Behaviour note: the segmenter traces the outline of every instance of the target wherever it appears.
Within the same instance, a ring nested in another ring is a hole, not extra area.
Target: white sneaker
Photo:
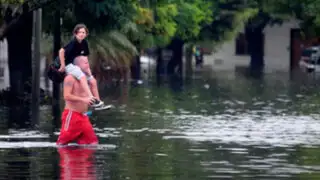
[[[105,110],[110,109],[114,106],[110,105],[102,105],[102,106],[94,108],[94,110]]]
[[[96,100],[94,104],[90,105],[93,107],[95,107],[93,108],[99,107],[104,105],[104,102],[102,101]]]

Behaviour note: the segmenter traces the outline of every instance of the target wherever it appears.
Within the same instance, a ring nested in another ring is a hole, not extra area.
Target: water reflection
[[[97,179],[96,174],[96,169],[94,161],[94,156],[95,150],[93,149],[78,147],[60,147],[62,148],[58,148],[58,150],[60,158],[59,162],[60,168],[60,179],[64,180],[83,179]]]
[[[6,155],[7,159],[3,162],[7,164],[6,171],[7,171],[6,176],[7,179],[26,179],[31,176],[30,167],[31,169],[31,162],[28,158],[32,154],[26,149],[16,149],[18,150],[13,150],[9,151]],[[20,157],[21,158],[16,158],[16,157]]]
[[[49,148],[30,148],[32,149],[24,148],[16,148],[10,149],[0,150],[0,158],[1,156],[0,165],[0,169],[1,179],[51,179],[51,178],[55,179],[56,169],[54,165],[56,163],[51,160],[56,158],[53,149]]]

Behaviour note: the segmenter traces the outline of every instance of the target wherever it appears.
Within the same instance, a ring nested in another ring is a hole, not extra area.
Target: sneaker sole
[[[96,110],[105,110],[110,109],[114,106],[110,105],[105,105],[101,107],[99,107],[93,108]]]
[[[99,107],[104,106],[104,103],[102,103],[101,100],[99,104],[96,104],[90,105],[95,108]]]

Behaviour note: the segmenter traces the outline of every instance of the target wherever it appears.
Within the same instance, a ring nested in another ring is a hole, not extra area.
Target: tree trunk
[[[178,75],[178,76],[182,77],[182,66],[183,50],[183,46],[184,42],[180,39],[176,38],[174,38],[169,46],[169,49],[173,51],[173,54],[167,66],[167,72],[169,76],[174,75]]]
[[[186,70],[185,74],[186,80],[190,80],[190,77],[191,79],[193,73],[192,62],[192,46],[191,44],[186,47],[185,56]]]
[[[8,57],[10,80],[10,100],[9,127],[17,126],[18,127],[25,128],[29,126],[30,120],[30,115],[29,111],[30,105],[30,100],[32,73],[32,53],[31,49],[32,45],[32,20],[33,18],[32,13],[23,13],[20,18],[14,26],[7,34],[8,48]]]
[[[157,50],[157,56],[156,71],[156,77],[157,81],[156,79],[158,85],[161,85],[163,81],[163,78],[162,78],[165,72],[164,66],[164,62],[162,54],[163,49],[160,47],[158,47]]]
[[[247,28],[246,31],[246,36],[248,43],[250,54],[250,69],[255,70],[262,70],[264,67],[264,40],[263,29],[261,28]]]
[[[141,69],[140,56],[138,55],[134,57],[134,62],[131,66],[130,68],[131,70],[131,77],[132,79],[137,81],[140,80],[141,76]]]
[[[251,75],[257,76],[261,76],[263,74],[264,64],[265,66],[264,59],[264,36],[263,31],[267,24],[270,22],[271,18],[268,14],[261,11],[259,13],[248,22],[245,28],[246,39],[248,43],[248,46],[250,54],[250,65],[249,70]]]

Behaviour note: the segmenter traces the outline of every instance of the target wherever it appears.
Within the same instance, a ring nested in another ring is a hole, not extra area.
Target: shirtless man
[[[63,94],[65,101],[65,106],[64,110],[62,114],[62,124],[59,137],[57,141],[57,145],[65,145],[71,142],[76,142],[79,144],[98,144],[98,139],[93,129],[88,116],[84,114],[88,111],[88,106],[95,102],[94,97],[89,97],[77,79],[71,75],[67,75],[64,80]],[[89,67],[88,58],[84,56],[79,56],[75,58],[74,63],[81,68],[81,70],[85,72]]]

